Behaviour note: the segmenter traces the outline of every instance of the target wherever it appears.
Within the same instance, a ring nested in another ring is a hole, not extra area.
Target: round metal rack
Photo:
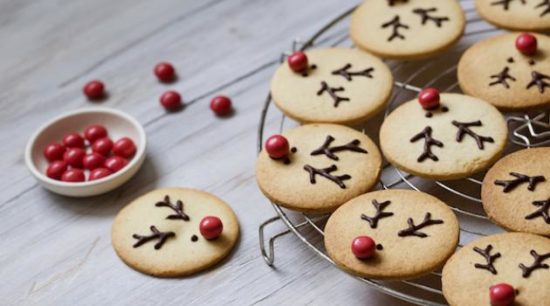
[[[376,140],[381,121],[398,105],[415,97],[423,87],[435,87],[447,92],[460,92],[456,79],[456,64],[461,54],[468,46],[484,37],[494,35],[500,31],[481,20],[476,14],[472,0],[461,0],[467,17],[467,26],[464,36],[457,46],[437,58],[419,62],[406,62],[386,61],[395,76],[394,92],[385,112],[365,125],[357,127]],[[400,188],[407,188],[434,194],[449,204],[460,220],[461,240],[459,247],[477,237],[501,231],[498,227],[490,223],[482,208],[479,194],[484,173],[461,180],[448,182],[425,180],[403,172],[386,163],[379,184],[379,189]],[[333,261],[326,253],[323,243],[323,226],[329,215],[314,216],[291,211],[271,203],[277,215],[263,222],[259,228],[260,249],[265,262],[271,266],[275,264],[275,240],[291,232],[316,254],[336,267]],[[441,290],[441,271],[436,271],[427,276],[412,280],[390,282],[354,277],[380,291],[404,301],[420,305],[446,305]],[[538,113],[508,114],[506,118],[510,131],[508,152],[527,147],[550,145],[550,119],[547,111]],[[308,49],[314,47],[353,46],[348,34],[348,19],[355,6],[331,21],[305,42],[296,41],[292,43],[291,51]],[[266,98],[259,123],[257,148],[259,153],[262,149],[263,139],[272,134],[278,133],[295,124],[274,107],[270,107],[272,101],[270,93]],[[266,238],[266,227],[276,222],[283,222],[289,228]],[[283,53],[280,58],[281,63],[285,60],[287,53]]]

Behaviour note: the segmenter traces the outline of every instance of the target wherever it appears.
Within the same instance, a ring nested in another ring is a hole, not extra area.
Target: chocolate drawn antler
[[[167,207],[173,210],[176,213],[167,216],[166,219],[180,219],[185,221],[189,221],[190,219],[188,215],[184,213],[183,208],[183,203],[180,199],[176,201],[176,205],[172,204],[168,195],[166,195],[163,201],[158,202],[154,205],[157,207]]]
[[[398,236],[402,237],[409,236],[416,236],[421,238],[425,238],[429,236],[425,233],[421,232],[418,231],[425,227],[433,225],[442,224],[445,222],[442,220],[435,219],[431,219],[431,213],[427,212],[425,215],[424,219],[421,224],[416,225],[414,224],[414,220],[412,218],[408,218],[407,222],[409,226],[407,229],[402,230],[398,232]]]
[[[310,155],[314,156],[324,154],[329,158],[338,161],[339,157],[333,154],[342,151],[350,151],[359,153],[363,153],[365,154],[369,152],[359,147],[360,141],[356,139],[352,141],[347,144],[340,146],[336,146],[330,147],[331,143],[336,139],[328,134],[325,141],[321,147],[311,152]]]
[[[158,240],[158,242],[153,247],[157,250],[161,248],[168,238],[175,237],[175,233],[173,232],[162,232],[157,229],[154,225],[151,225],[150,228],[152,234],[148,236],[144,236],[136,234],[131,235],[133,238],[137,239],[137,242],[133,245],[134,249],[150,241],[154,240]]]

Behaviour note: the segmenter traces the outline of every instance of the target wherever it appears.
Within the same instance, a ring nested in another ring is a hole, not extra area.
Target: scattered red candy
[[[64,161],[56,160],[58,161],[53,161],[48,167],[46,171],[46,175],[50,178],[58,180],[62,177],[63,173],[66,171],[68,166],[66,162]]]
[[[100,99],[104,97],[104,85],[101,81],[97,80],[94,80],[89,82],[84,86],[83,91],[86,96],[91,100]]]
[[[175,70],[173,66],[169,63],[164,62],[157,64],[154,69],[154,73],[160,81],[165,82],[169,82],[174,80],[175,76]]]
[[[89,170],[93,170],[97,168],[103,167],[104,164],[106,159],[103,155],[97,153],[93,153],[88,155],[87,155],[83,158],[82,163],[85,169]]]
[[[121,157],[128,158],[132,157],[136,152],[136,147],[134,143],[131,139],[127,137],[123,137],[115,142],[112,149],[114,154]]]
[[[107,137],[108,133],[106,128],[104,126],[97,124],[89,126],[85,129],[84,135],[87,141],[88,140],[92,144],[97,140],[102,138]]]
[[[63,139],[63,144],[68,148],[84,148],[85,144],[83,137],[80,134],[76,133],[72,133],[65,135]]]
[[[116,172],[120,170],[125,167],[128,163],[126,159],[119,156],[112,156],[106,159],[104,166],[110,170],[114,172]]]
[[[199,229],[201,234],[205,239],[210,240],[218,238],[221,234],[223,230],[223,224],[219,217],[212,216],[207,216],[202,219],[200,223]]]
[[[289,144],[287,140],[284,136],[280,135],[273,135],[266,140],[265,144],[265,148],[269,156],[274,159],[278,159],[283,158],[287,156],[289,152]]]
[[[514,288],[510,285],[505,283],[501,283],[490,287],[490,302],[492,306],[509,306],[513,305],[515,298],[516,293]]]
[[[439,90],[438,90],[434,88],[425,88],[419,93],[418,98],[419,102],[424,109],[428,110],[432,110],[438,108],[440,104],[440,99]]]
[[[85,181],[85,175],[83,171],[83,170],[74,168],[76,169],[70,169],[64,172],[62,176],[61,175],[61,180],[65,182],[81,182]]]
[[[92,151],[96,153],[100,154],[104,156],[108,156],[110,153],[113,147],[113,143],[111,139],[107,137],[105,137],[95,141],[92,145]]]
[[[110,175],[113,173],[112,171],[106,168],[96,168],[90,172],[89,179],[90,181],[97,180]]]
[[[308,69],[309,64],[308,63],[308,59],[305,53],[301,51],[297,51],[287,57],[287,61],[289,66],[292,71],[297,72],[302,72]]]
[[[47,145],[43,152],[44,155],[46,159],[50,162],[52,162],[58,160],[63,160],[63,155],[65,151],[65,147],[63,145],[56,143],[52,143],[52,144]]]
[[[228,97],[224,96],[217,96],[211,100],[210,106],[211,110],[215,112],[218,116],[223,116],[228,114],[231,112],[232,104],[231,100]]]
[[[69,148],[64,154],[63,160],[69,165],[74,168],[82,168],[83,166],[83,159],[86,155],[85,151],[81,148]]]
[[[522,54],[527,55],[532,55],[536,54],[537,50],[537,38],[533,35],[529,33],[521,33],[516,39],[515,43],[516,47]]]
[[[175,91],[168,91],[164,93],[163,93],[161,97],[160,98],[160,102],[161,104],[166,110],[171,111],[179,110],[183,106],[181,97],[179,93]]]
[[[351,246],[352,251],[355,256],[359,259],[366,259],[370,258],[375,254],[376,248],[376,244],[374,240],[370,237],[368,236],[359,236],[354,239]]]

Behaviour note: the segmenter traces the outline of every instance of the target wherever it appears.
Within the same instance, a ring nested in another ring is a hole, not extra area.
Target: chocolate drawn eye
[[[199,241],[198,240],[198,236],[196,235],[192,235],[191,240],[193,242]]]

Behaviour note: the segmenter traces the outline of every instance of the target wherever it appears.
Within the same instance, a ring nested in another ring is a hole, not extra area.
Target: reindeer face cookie
[[[129,266],[141,272],[155,276],[164,277],[175,277],[189,275],[203,270],[215,264],[229,254],[238,239],[239,231],[239,226],[235,215],[229,206],[217,197],[201,191],[189,189],[169,188],[171,189],[157,189],[140,197],[122,209],[115,219],[112,229],[112,244],[118,256]]]
[[[395,166],[409,173],[428,178],[442,180],[462,178],[483,170],[491,165],[499,158],[505,147],[507,136],[507,128],[505,120],[496,108],[478,99],[468,96],[456,94],[441,94],[440,103],[436,109],[424,110],[416,99],[405,103],[392,112],[383,122],[380,132],[381,148],[387,160]]]
[[[542,31],[550,29],[550,0],[476,0],[475,3],[478,13],[487,21],[499,27],[513,30],[528,31]]]
[[[544,35],[536,34],[522,34],[512,33],[490,38],[477,43],[466,51],[460,60],[458,67],[458,78],[460,86],[465,93],[478,97],[506,111],[518,111],[542,107],[550,105],[550,38]]]
[[[442,287],[444,295],[449,304],[454,306],[473,305],[527,305],[546,306],[550,305],[550,292],[549,288],[550,280],[550,240],[540,236],[523,233],[507,233],[485,237],[467,244],[451,257],[444,267],[442,277]]]
[[[490,169],[485,177],[482,187],[482,200],[484,208],[491,220],[509,230],[533,233],[550,237],[550,148],[533,148],[519,151],[509,155],[500,160]]]
[[[352,198],[369,190],[377,183],[381,168],[382,159],[378,149],[368,136],[350,128],[343,126],[327,124],[312,124],[299,127],[287,131],[282,135],[272,136],[266,143],[266,149],[261,152],[258,158],[256,166],[256,179],[261,190],[272,201],[282,206],[295,210],[312,213],[324,213],[332,211],[345,202]],[[277,148],[282,146],[283,150]]]
[[[304,64],[301,70],[293,71],[295,67],[286,63],[280,66],[273,77],[271,84],[271,94],[276,105],[288,116],[300,122],[315,123],[315,122],[349,124],[360,122],[373,116],[381,110],[390,96],[393,85],[393,78],[389,69],[382,61],[375,57],[362,51],[340,48],[332,48],[330,49],[317,49],[308,51],[304,54],[299,52]],[[291,64],[296,56],[292,55],[288,60]]]
[[[325,246],[330,257],[343,269],[360,276],[377,279],[407,279],[417,277],[439,268],[455,250],[459,236],[459,227],[456,217],[447,205],[431,195],[416,191],[395,189],[368,193],[355,198],[344,204],[331,215],[325,227]]]
[[[357,8],[352,16],[350,31],[351,38],[358,47],[378,55],[384,58],[399,59],[418,59],[430,57],[443,51],[459,40],[463,33],[465,25],[464,13],[459,3],[454,0],[378,0],[376,1],[366,1]]]

